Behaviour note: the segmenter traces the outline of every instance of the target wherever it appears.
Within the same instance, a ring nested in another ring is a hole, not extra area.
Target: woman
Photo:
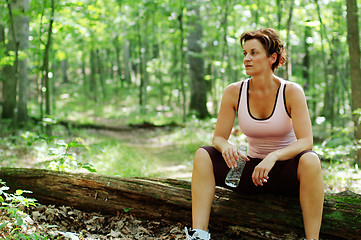
[[[193,228],[190,232],[186,231],[187,239],[210,239],[208,228],[211,206],[214,198],[215,186],[228,187],[223,183],[230,168],[236,166],[236,161],[241,154],[237,147],[228,141],[237,113],[240,129],[246,136],[248,144],[248,156],[243,156],[247,161],[238,187],[232,190],[247,193],[270,193],[295,196],[299,197],[302,210],[306,239],[318,239],[321,224],[324,194],[323,180],[320,161],[317,155],[312,151],[313,141],[312,128],[304,93],[302,89],[298,84],[286,81],[274,75],[274,70],[285,63],[286,57],[284,46],[275,30],[269,28],[244,33],[240,39],[244,55],[244,65],[249,79],[231,84],[225,88],[215,130],[212,145],[200,148],[196,151],[193,168],[192,183],[192,212]]]

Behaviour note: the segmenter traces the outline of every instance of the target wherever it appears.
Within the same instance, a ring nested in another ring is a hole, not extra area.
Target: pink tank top
[[[238,120],[240,129],[246,136],[248,144],[248,148],[247,152],[250,157],[263,159],[271,152],[286,147],[297,140],[295,135],[291,118],[287,110],[285,100],[285,93],[286,81],[282,79],[277,94],[273,110],[270,116],[264,119],[258,119],[252,116],[249,107],[249,98],[248,94],[249,86],[249,78],[242,83],[238,103]]]

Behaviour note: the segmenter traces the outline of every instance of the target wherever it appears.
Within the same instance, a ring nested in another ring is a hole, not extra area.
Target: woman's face
[[[244,48],[243,52],[244,56],[244,65],[246,70],[246,74],[250,76],[252,76],[260,74],[270,70],[272,71],[272,64],[273,64],[275,60],[274,55],[268,56],[266,51],[264,47],[258,39],[252,39],[246,41],[243,46]]]

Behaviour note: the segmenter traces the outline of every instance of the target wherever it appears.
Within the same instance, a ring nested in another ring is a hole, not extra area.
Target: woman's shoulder
[[[287,99],[293,99],[298,100],[301,98],[305,98],[305,96],[303,88],[297,83],[288,81],[284,81],[286,82],[285,90],[285,94]]]
[[[242,85],[244,81],[240,81],[229,84],[224,91],[222,101],[225,103],[227,103],[235,110],[235,112],[238,107],[238,102],[241,86]]]
[[[246,80],[242,80],[242,81],[235,82],[228,85],[225,89],[225,93],[230,94],[239,94],[239,93],[241,86]]]
[[[303,88],[297,83],[284,80],[282,81],[285,81],[286,87],[285,91],[288,92],[293,93],[302,92],[303,94]]]

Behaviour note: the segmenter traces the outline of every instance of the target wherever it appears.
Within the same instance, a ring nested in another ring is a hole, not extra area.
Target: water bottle
[[[238,186],[240,180],[245,164],[246,166],[246,161],[240,154],[238,159],[236,167],[232,168],[231,168],[226,177],[225,182],[226,185],[234,188]],[[247,156],[246,152],[247,148],[245,145],[241,145],[239,148],[239,149],[244,156]]]

